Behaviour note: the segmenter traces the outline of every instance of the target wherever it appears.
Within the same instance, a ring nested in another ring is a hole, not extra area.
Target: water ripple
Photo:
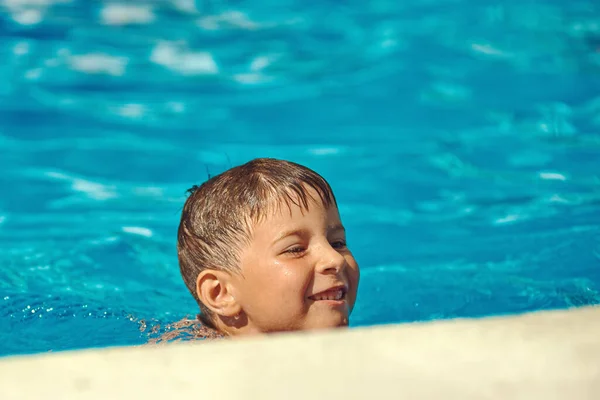
[[[124,2],[71,0],[1,0],[0,73],[0,188],[0,355],[146,342],[151,335],[139,328],[163,327],[197,311],[179,276],[174,239],[186,189],[234,165],[259,156],[286,158],[308,165],[323,174],[334,186],[352,249],[364,272],[353,325],[489,315],[600,303],[600,212],[600,9],[597,1],[468,2],[464,0],[312,2],[287,1],[237,2],[174,0]]]

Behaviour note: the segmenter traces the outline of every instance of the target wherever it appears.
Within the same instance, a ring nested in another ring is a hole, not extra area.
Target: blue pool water
[[[0,355],[143,343],[151,336],[139,326],[163,326],[197,311],[179,276],[175,248],[175,233],[186,188],[228,168],[256,157],[278,157],[304,163],[329,179],[337,195],[352,249],[362,268],[362,280],[352,326],[357,326],[458,317],[476,317],[600,303],[600,3],[594,0],[556,1],[378,0],[363,2],[138,0],[134,1],[1,0],[0,13],[0,189]]]

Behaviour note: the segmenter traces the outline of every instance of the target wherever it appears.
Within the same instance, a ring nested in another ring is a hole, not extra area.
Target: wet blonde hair
[[[252,227],[263,219],[275,207],[296,205],[308,209],[309,200],[319,200],[327,207],[337,202],[330,186],[323,177],[307,167],[288,161],[269,158],[259,158],[228,170],[223,173],[213,177],[199,186],[195,186],[188,190],[189,196],[186,201],[182,213],[179,227],[177,248],[181,275],[186,285],[200,307],[201,313],[198,317],[204,324],[214,328],[213,317],[210,311],[200,300],[196,291],[197,276],[205,269],[223,270],[233,273],[239,273],[239,255],[244,245],[249,243],[252,233]],[[320,199],[314,199],[309,191],[312,188],[318,195]]]

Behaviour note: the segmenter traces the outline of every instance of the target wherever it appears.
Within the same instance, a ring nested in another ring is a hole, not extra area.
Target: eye
[[[346,247],[346,241],[344,240],[338,240],[331,243],[331,244],[334,249],[342,249]]]
[[[293,255],[299,255],[305,252],[305,248],[301,246],[293,246],[285,251],[284,253],[290,254]]]

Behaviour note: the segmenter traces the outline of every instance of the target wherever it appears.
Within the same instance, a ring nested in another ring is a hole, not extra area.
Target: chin
[[[340,321],[333,327],[336,328],[344,328],[349,326],[349,322],[348,318],[346,318],[341,321]]]
[[[314,325],[311,329],[317,329],[315,330],[326,329],[341,328],[348,327],[349,325],[349,319],[346,317],[342,317],[338,318],[331,318],[328,320],[324,320],[319,322],[319,323]]]

